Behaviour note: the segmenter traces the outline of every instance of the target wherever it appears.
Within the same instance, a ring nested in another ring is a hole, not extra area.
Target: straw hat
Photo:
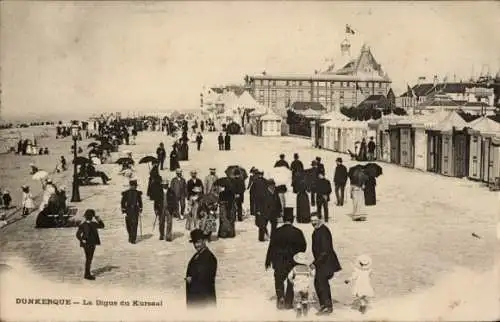
[[[356,265],[359,269],[366,270],[370,269],[372,264],[372,262],[371,258],[367,255],[360,255],[356,260]]]
[[[301,264],[306,265],[310,264],[311,261],[308,255],[304,252],[300,252],[295,255],[294,255],[293,259],[297,264]]]

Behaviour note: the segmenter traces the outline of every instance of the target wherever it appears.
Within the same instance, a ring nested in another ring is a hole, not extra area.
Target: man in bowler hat
[[[310,269],[315,270],[314,281],[314,287],[319,300],[320,308],[318,315],[326,315],[333,312],[333,306],[329,281],[334,275],[334,273],[339,272],[341,268],[338,258],[333,248],[332,236],[328,227],[322,223],[320,218],[317,216],[311,216],[311,223],[314,228],[314,231],[312,235],[312,250],[314,258],[314,262],[310,265]]]
[[[272,265],[274,272],[275,289],[277,298],[277,305],[278,309],[289,309],[293,308],[293,301],[294,295],[293,284],[287,278],[288,274],[296,264],[293,259],[294,255],[300,252],[305,252],[306,248],[306,241],[303,232],[298,228],[293,226],[293,208],[286,208],[283,217],[284,224],[275,231],[271,236],[269,245],[265,261],[265,268],[267,269]],[[285,291],[285,280],[287,280],[286,292]]]
[[[193,243],[196,252],[191,259],[188,264],[185,280],[186,282],[186,299],[188,308],[216,306],[216,299],[215,280],[217,269],[217,260],[213,253],[208,248],[206,244],[207,237],[201,229],[194,229],[190,234],[191,238],[190,242]]]
[[[87,209],[84,214],[85,221],[79,225],[76,235],[76,237],[80,242],[80,247],[84,248],[85,258],[85,269],[84,278],[88,280],[95,280],[95,276],[91,275],[90,269],[94,253],[97,245],[100,245],[100,240],[99,236],[98,229],[104,228],[104,224],[100,218],[95,215],[95,211],[92,209]]]
[[[130,188],[122,193],[121,204],[121,210],[125,217],[125,221],[128,234],[129,238],[129,243],[134,244],[136,243],[137,235],[137,230],[139,222],[139,217],[142,212],[143,208],[142,196],[142,192],[137,190],[137,180],[130,180],[129,182]]]

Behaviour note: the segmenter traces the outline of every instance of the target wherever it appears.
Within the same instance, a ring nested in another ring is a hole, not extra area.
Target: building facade
[[[357,58],[351,60],[340,69],[336,70],[331,66],[323,72],[318,72],[308,75],[269,75],[265,73],[245,77],[246,85],[252,95],[259,103],[276,111],[284,111],[295,102],[316,102],[321,104],[329,111],[338,111],[343,107],[349,107],[356,106],[371,95],[386,95],[391,87],[391,80],[376,61],[369,47],[364,44]],[[348,51],[345,46],[351,46],[343,42],[341,47],[343,54]]]

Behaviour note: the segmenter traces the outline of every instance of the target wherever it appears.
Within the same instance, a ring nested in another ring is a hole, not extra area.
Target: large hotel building
[[[312,74],[298,75],[272,75],[265,73],[246,77],[246,87],[257,101],[264,106],[268,107],[282,115],[284,115],[287,108],[296,102],[318,102],[328,111],[339,110],[343,107],[350,107],[358,105],[371,95],[387,95],[391,87],[391,80],[375,59],[368,46],[363,45],[358,56],[354,59],[350,59],[350,43],[345,39],[341,45],[342,60],[347,61],[340,69],[335,69],[334,65],[330,66],[324,71],[316,72]]]

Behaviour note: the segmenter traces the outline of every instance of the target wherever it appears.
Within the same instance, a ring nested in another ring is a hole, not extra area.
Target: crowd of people
[[[249,200],[249,215],[254,221],[256,228],[256,239],[261,242],[269,241],[264,267],[274,269],[277,309],[295,309],[303,315],[307,315],[312,294],[305,281],[312,279],[319,306],[318,314],[325,315],[333,312],[330,281],[342,268],[334,248],[331,232],[326,224],[334,219],[330,211],[331,194],[335,192],[336,206],[344,207],[346,183],[350,180],[351,191],[350,195],[353,200],[353,219],[363,215],[363,206],[375,204],[375,177],[361,179],[350,176],[341,158],[337,158],[333,178],[333,186],[326,177],[326,169],[320,157],[315,158],[306,170],[297,152],[293,156],[293,161],[289,164],[283,153],[273,166],[290,172],[291,181],[287,185],[253,166],[248,172],[239,166],[226,169],[223,176],[218,176],[216,168],[210,168],[206,178],[199,178],[197,171],[191,171],[186,179],[180,163],[189,159],[189,143],[195,141],[197,150],[201,149],[204,130],[215,131],[214,121],[194,121],[191,127],[195,140],[188,140],[188,122],[165,119],[161,124],[163,130],[175,139],[170,152],[168,169],[176,174],[170,181],[162,177],[159,171],[164,170],[167,153],[164,143],[159,143],[150,171],[145,197],[139,189],[131,163],[122,163],[122,172],[130,173],[129,189],[122,192],[120,206],[130,244],[137,244],[145,198],[152,201],[155,218],[154,227],[158,222],[158,239],[169,242],[174,240],[173,227],[174,221],[184,221],[183,226],[190,234],[196,252],[189,263],[185,277],[187,302],[189,306],[212,305],[216,303],[215,281],[217,269],[217,258],[209,249],[207,243],[216,241],[220,238],[236,238],[236,223],[244,220],[246,214],[243,208],[244,199],[247,192]],[[117,152],[120,144],[134,144],[138,135],[135,126],[128,126],[118,120],[108,124],[96,123],[97,138],[101,143],[100,147],[93,146],[88,155],[90,160],[95,157],[101,161],[108,157],[110,152]],[[36,227],[48,227],[58,220],[67,212],[65,188],[52,183],[50,179],[43,180],[44,192]],[[89,209],[85,213],[76,235],[85,254],[84,279],[95,280],[91,272],[91,264],[96,246],[100,244],[98,229],[104,228],[104,224],[93,209]],[[365,312],[368,303],[367,299],[373,295],[369,280],[371,260],[367,255],[357,259],[358,269],[346,283],[352,284],[354,296],[360,311]],[[92,162],[79,165],[79,177],[100,177],[105,185],[111,178],[103,172],[97,170]],[[312,237],[312,257],[304,253],[307,248],[305,239],[301,230],[293,225],[294,221],[313,224],[314,230]],[[29,187],[23,185],[23,214],[28,215],[35,207]],[[228,132],[218,134],[217,143],[219,150],[231,150],[231,137]],[[295,210],[286,203],[286,196],[290,187],[296,195]],[[64,172],[67,168],[66,160],[62,157],[56,169]],[[366,160],[371,159],[372,151],[369,142]],[[32,173],[40,170],[32,165]],[[360,149],[360,158],[365,155]]]

